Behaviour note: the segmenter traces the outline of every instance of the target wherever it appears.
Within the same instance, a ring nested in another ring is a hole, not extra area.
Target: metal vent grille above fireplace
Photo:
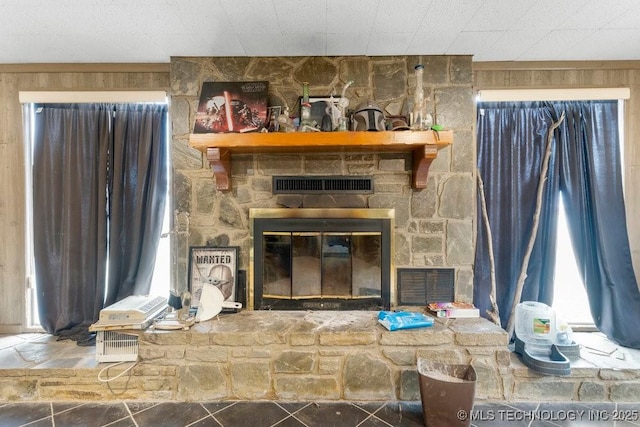
[[[352,176],[273,176],[273,194],[341,194],[348,193],[369,194],[373,193],[373,181],[372,177]]]

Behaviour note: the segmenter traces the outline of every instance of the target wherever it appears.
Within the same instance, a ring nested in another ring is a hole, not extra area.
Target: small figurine
[[[285,105],[284,111],[279,115],[277,120],[279,125],[279,132],[295,132],[295,127],[289,115],[289,109],[288,105]]]

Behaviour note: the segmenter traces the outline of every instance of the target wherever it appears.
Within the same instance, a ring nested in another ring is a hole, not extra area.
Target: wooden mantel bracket
[[[418,189],[422,189],[426,188],[430,165],[437,156],[438,152],[438,148],[436,146],[424,145],[426,146],[421,146],[413,151],[413,188]]]
[[[206,152],[207,159],[215,177],[216,189],[220,191],[227,191],[231,189],[231,155],[228,149],[222,149],[215,147],[207,147]]]

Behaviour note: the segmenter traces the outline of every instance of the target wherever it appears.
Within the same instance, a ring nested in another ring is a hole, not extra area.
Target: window
[[[557,239],[557,245],[555,269],[553,305],[559,317],[570,324],[590,327],[594,327],[586,290],[584,286],[576,264],[574,253],[570,240],[564,208],[560,199],[559,204]],[[623,135],[623,99],[629,97],[629,91],[626,87],[613,90],[603,89],[596,89],[597,93],[592,93],[589,89],[583,94],[581,89],[559,91],[555,94],[553,90],[510,90],[480,91],[479,98],[482,102],[511,102],[516,105],[530,101],[560,101],[571,99],[586,101],[593,99],[618,99],[618,117],[619,135]],[[491,139],[491,131],[483,134],[485,143]],[[621,139],[620,146],[622,151],[623,143]],[[486,128],[492,128],[490,123]],[[482,109],[478,112],[482,116]],[[479,139],[481,135],[479,131],[478,135]]]
[[[127,92],[125,96],[118,92],[84,92],[80,93],[70,92],[59,93],[57,98],[52,100],[49,93],[20,92],[20,99],[24,106],[25,166],[26,202],[25,208],[26,216],[25,228],[26,250],[26,308],[25,331],[41,330],[36,297],[37,284],[35,279],[33,217],[33,194],[31,190],[33,187],[32,176],[34,129],[36,114],[34,103],[43,101],[61,103],[94,102],[126,102],[135,104],[139,102],[153,102],[166,104],[166,94],[162,92]],[[161,238],[156,256],[156,260],[150,294],[165,296],[169,293],[170,275],[170,256],[169,237]],[[162,236],[168,236],[170,204],[169,193],[170,186],[167,186],[167,200],[163,223]],[[170,178],[170,163],[168,158],[165,163],[166,167],[166,176]],[[168,124],[165,136],[169,138]]]
[[[555,271],[553,307],[558,317],[571,325],[589,326],[593,326],[593,320],[589,308],[589,304],[586,291],[578,270],[572,245],[570,240],[568,228],[562,199],[560,199],[556,251],[556,266]]]

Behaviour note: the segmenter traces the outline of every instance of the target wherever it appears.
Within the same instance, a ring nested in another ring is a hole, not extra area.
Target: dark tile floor
[[[197,427],[215,426],[236,427],[304,427],[356,427],[415,427],[424,426],[421,402],[376,402],[366,403],[322,402],[318,403],[302,402],[239,402],[211,402],[207,403],[183,402],[160,403],[144,402],[75,403],[71,402],[13,403],[0,403],[0,426],[62,427],[83,426],[137,427],[156,426],[180,427],[184,426]],[[605,403],[580,404],[576,403],[483,403],[475,404],[471,415],[471,426],[639,426],[640,403],[623,404]],[[434,427],[443,427],[443,423],[435,423]]]

